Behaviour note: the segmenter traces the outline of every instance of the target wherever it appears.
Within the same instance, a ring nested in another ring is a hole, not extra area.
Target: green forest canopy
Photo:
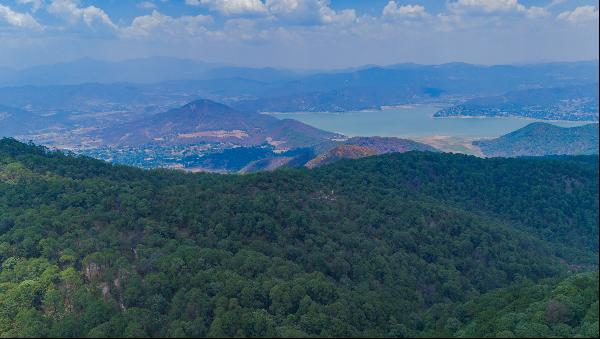
[[[293,169],[247,175],[191,174],[168,170],[142,170],[60,153],[10,139],[0,140],[0,336],[118,337],[161,336],[392,336],[598,336],[598,156],[515,159],[482,159],[464,155],[417,152],[385,155],[338,163],[313,170]]]

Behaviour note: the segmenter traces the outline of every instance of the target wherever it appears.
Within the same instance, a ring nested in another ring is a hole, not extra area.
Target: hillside
[[[25,132],[27,129],[26,125],[29,119],[26,119],[28,113],[22,110],[7,106],[0,105],[0,136],[4,137],[14,135]]]
[[[353,145],[367,147],[376,152],[376,154],[382,154],[394,152],[421,151],[437,151],[434,147],[407,139],[392,137],[382,137],[375,136],[371,137],[353,137],[343,142],[345,145]]]
[[[333,163],[342,159],[356,159],[374,155],[378,153],[374,150],[365,146],[353,145],[349,145],[343,144],[333,148],[311,160],[304,165],[307,167],[312,168],[329,164]]]
[[[27,110],[6,106],[0,104],[0,137],[5,137],[25,135],[32,132],[43,130],[46,132],[51,132],[63,128],[70,123],[59,113],[52,116],[41,116]]]
[[[478,140],[473,142],[474,145],[480,148],[485,156],[494,157],[534,156],[557,155],[598,154],[599,136],[598,124],[589,124],[577,127],[565,128],[546,123],[532,123],[520,129],[492,140]]]
[[[198,100],[175,109],[119,126],[110,127],[105,129],[99,134],[104,144],[140,145],[152,143],[166,145],[181,144],[190,144],[204,142],[219,142],[242,146],[251,146],[269,142],[278,149],[288,149],[309,146],[324,142],[339,135],[321,130],[293,120],[280,120],[270,116],[253,113],[240,112],[225,105],[208,100]]]
[[[479,313],[443,322],[434,312],[474,301],[477,296],[516,284],[523,279],[542,284],[545,279],[562,279],[575,270],[598,268],[598,156],[545,159],[482,159],[469,156],[428,152],[395,153],[342,162],[312,170],[292,169],[248,175],[191,174],[165,170],[144,170],[122,166],[115,166],[85,157],[68,156],[4,138],[0,143],[0,336],[200,337],[245,336],[379,336],[448,336],[487,314]],[[484,335],[495,335],[495,329],[482,329]]]
[[[184,158],[183,163],[193,163],[194,167],[185,169],[194,171],[198,170],[249,173],[263,171],[269,171],[284,167],[305,167],[312,168],[332,163],[344,159],[355,159],[373,155],[395,152],[405,152],[413,150],[424,151],[437,151],[433,147],[410,140],[391,137],[354,137],[343,141],[326,141],[311,147],[297,148],[283,152],[279,151],[268,144],[249,147],[237,147],[206,155],[195,159],[189,158]],[[289,122],[298,123],[293,120],[283,120]]]
[[[336,162],[342,159],[356,159],[373,155],[378,155],[395,152],[420,151],[438,151],[434,148],[425,144],[406,139],[391,137],[381,137],[375,136],[373,137],[353,137],[341,142],[317,146],[316,149],[326,149],[321,154],[305,164],[305,167],[312,168]]]
[[[299,148],[284,152],[277,152],[267,145],[261,145],[252,147],[238,147],[227,149],[221,152],[205,155],[193,161],[195,166],[185,169],[194,171],[201,170],[233,173],[237,172],[246,173],[268,170],[273,170],[282,167],[300,167],[315,156],[313,148]]]

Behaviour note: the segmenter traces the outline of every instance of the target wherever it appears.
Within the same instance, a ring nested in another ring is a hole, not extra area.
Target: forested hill
[[[495,139],[487,140],[478,140],[473,142],[474,145],[480,148],[485,156],[496,157],[531,156],[562,155],[598,154],[599,148],[599,127],[598,123],[572,127],[562,127],[546,123],[536,122]]]
[[[424,152],[397,153],[337,163],[315,169],[290,169],[247,175],[191,174],[165,170],[144,170],[107,164],[90,158],[69,156],[9,139],[0,140],[0,336],[345,336],[407,336],[496,335],[499,330],[491,325],[482,333],[472,331],[473,322],[494,322],[486,317],[486,304],[471,304],[519,284],[552,284],[581,270],[598,270],[598,156],[588,156],[547,159],[483,159],[461,155]],[[597,293],[590,303],[563,292],[571,300],[555,304],[549,294],[526,300],[545,310],[567,309],[573,316],[517,318],[519,328],[524,326],[535,335],[589,335],[589,308],[597,307]]]

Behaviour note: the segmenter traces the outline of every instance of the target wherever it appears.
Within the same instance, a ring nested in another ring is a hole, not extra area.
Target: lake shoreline
[[[564,120],[535,118],[519,116],[488,116],[484,115],[476,116],[463,115],[449,116],[435,116],[434,112],[430,117],[433,119],[478,119],[518,119],[536,122],[561,123],[581,123],[585,124],[600,123],[600,120]],[[400,109],[406,109],[406,110],[418,108],[421,104],[416,105],[385,106],[378,110],[376,109],[371,109],[352,111],[343,111],[339,112],[327,111],[311,112],[313,111],[287,112],[259,112],[259,114],[274,116],[297,115],[309,115],[313,114],[334,115],[339,116],[351,113],[378,113]]]
[[[434,117],[441,105],[429,104],[419,104],[417,105],[404,105],[400,108],[387,108],[379,110],[336,112],[302,112],[262,113],[281,119],[294,119],[320,129],[334,132],[351,137],[360,136],[374,136],[408,138],[432,137],[436,136],[474,138],[495,138],[521,128],[533,122],[544,122],[563,127],[572,127],[595,122],[560,120],[545,120],[526,117],[498,117],[478,116]]]

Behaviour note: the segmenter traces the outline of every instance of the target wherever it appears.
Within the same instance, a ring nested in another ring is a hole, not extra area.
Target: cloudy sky
[[[581,0],[345,0],[51,0],[0,0],[0,66],[18,68],[34,65],[67,61],[85,57],[113,60],[152,56],[167,56],[251,66],[270,66],[296,68],[334,68],[373,64],[388,64],[404,62],[435,63],[458,61],[483,64],[515,63],[598,59],[598,1]]]

